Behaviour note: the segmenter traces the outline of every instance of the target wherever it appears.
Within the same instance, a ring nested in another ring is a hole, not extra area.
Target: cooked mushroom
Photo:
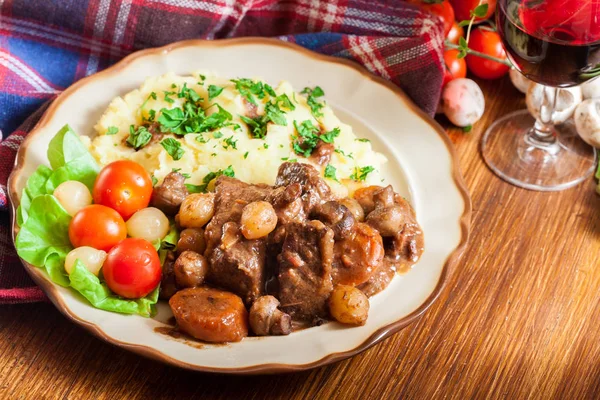
[[[473,80],[465,78],[460,78],[450,81],[445,87],[442,94],[442,100],[445,114],[454,125],[461,127],[465,127],[473,124],[479,120],[483,114],[485,107],[485,102],[483,93],[478,85]]]
[[[258,298],[251,306],[249,314],[249,323],[252,330],[256,335],[264,336],[265,335],[288,335],[292,331],[291,317],[277,308],[281,304],[274,296],[266,295]]]
[[[600,98],[600,79],[593,79],[586,82],[581,85],[582,95],[584,100],[587,99]]]
[[[177,245],[177,252],[181,253],[187,250],[195,251],[196,253],[203,254],[206,248],[206,242],[203,228],[188,228],[181,231]]]
[[[577,87],[565,88],[559,88],[556,92],[554,90],[546,90],[546,86],[536,83],[532,83],[529,88],[526,97],[527,108],[533,117],[537,119],[540,118],[540,111],[543,104],[550,105],[554,103],[554,110],[551,117],[551,123],[558,124],[564,122],[573,115],[574,110],[582,100],[582,95],[581,88]],[[557,93],[558,98],[554,99],[555,93]]]
[[[366,219],[366,223],[378,230],[383,237],[389,237],[394,236],[401,230],[404,225],[404,213],[402,208],[396,204],[391,206],[377,208],[368,215]]]
[[[184,251],[179,256],[175,262],[174,269],[175,278],[178,285],[182,287],[198,287],[203,283],[208,270],[208,263],[203,256],[193,251]]]
[[[328,201],[316,207],[313,213],[315,217],[333,230],[336,240],[339,240],[351,234],[356,221],[351,211],[347,207],[336,201]]]
[[[586,142],[592,146],[600,148],[600,98],[596,99],[589,99],[582,102],[576,108],[574,116],[574,120],[577,131],[580,137]]]

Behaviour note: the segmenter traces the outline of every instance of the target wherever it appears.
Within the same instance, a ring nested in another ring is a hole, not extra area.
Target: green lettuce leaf
[[[100,169],[96,161],[83,144],[77,134],[71,129],[69,125],[65,125],[55,136],[50,142],[47,154],[50,164],[54,172],[49,178],[46,183],[46,193],[51,193],[59,184],[68,180],[76,180],[85,184],[91,191],[96,177]]]
[[[147,316],[153,315],[158,297],[158,288],[144,298],[132,300],[122,299],[111,292],[109,288],[94,275],[78,260],[70,276],[64,269],[66,255],[73,249],[68,234],[68,229],[71,217],[52,194],[57,186],[68,180],[74,180],[84,183],[91,191],[100,168],[90,153],[69,126],[65,125],[50,142],[48,150],[48,158],[52,169],[42,165],[30,176],[22,193],[20,205],[17,210],[17,220],[20,230],[15,241],[15,246],[20,257],[34,266],[43,268],[54,283],[66,287],[70,286],[86,298],[94,307],[109,311]],[[162,245],[174,246],[178,238],[177,232],[173,226]]]
[[[27,218],[32,199],[42,194],[46,194],[45,187],[47,180],[52,174],[52,170],[46,166],[40,165],[34,173],[28,179],[25,187],[22,192],[20,204],[17,210],[17,223],[21,227]]]
[[[67,123],[53,138],[49,144],[47,155],[49,161],[52,169],[55,170],[78,158],[89,154],[88,150],[83,144],[76,133],[71,128]]]
[[[50,277],[53,282],[61,286],[66,287],[70,287],[70,281],[69,276],[64,267],[65,261],[65,256],[61,256],[57,254],[51,254],[46,261],[44,266],[46,271]]]
[[[158,300],[159,288],[154,289],[150,294],[143,298],[131,300],[120,298],[112,293],[105,283],[100,282],[99,278],[90,272],[80,260],[76,260],[74,267],[70,275],[71,286],[91,303],[95,307],[103,310],[127,314],[137,314],[148,317],[155,314],[155,304]]]
[[[64,286],[65,282],[56,272],[58,264],[64,264],[64,259],[68,253],[73,248],[69,239],[68,228],[71,217],[63,208],[54,196],[45,194],[32,199],[27,218],[21,227],[15,242],[15,246],[20,257],[38,267],[44,267],[48,273],[55,282]],[[58,259],[48,260],[52,255],[56,255]],[[65,283],[68,285],[68,278]]]

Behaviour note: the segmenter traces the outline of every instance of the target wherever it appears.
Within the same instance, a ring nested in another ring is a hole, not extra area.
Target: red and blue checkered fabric
[[[23,138],[41,116],[40,108],[76,80],[106,68],[133,51],[191,38],[214,39],[245,36],[279,37],[320,53],[351,59],[398,85],[426,112],[433,114],[439,99],[443,74],[443,29],[438,19],[400,1],[387,0],[84,0],[0,0],[0,128],[5,139],[0,145],[0,211],[0,244],[0,303],[35,301],[45,298],[23,271],[12,245],[7,213],[6,182],[12,168],[16,151]]]

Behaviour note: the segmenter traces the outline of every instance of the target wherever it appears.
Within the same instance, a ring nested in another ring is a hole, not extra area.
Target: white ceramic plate
[[[194,370],[235,373],[251,373],[301,370],[330,363],[354,355],[404,327],[425,311],[440,293],[450,268],[457,260],[467,240],[470,211],[470,200],[461,178],[452,146],[442,129],[419,109],[394,85],[369,73],[352,62],[320,55],[281,41],[258,38],[248,38],[220,41],[188,41],[135,53],[107,70],[82,80],[69,88],[52,104],[36,127],[22,144],[9,185],[14,214],[23,187],[29,175],[41,164],[48,164],[46,153],[49,140],[67,122],[81,135],[93,135],[92,127],[112,98],[138,87],[146,78],[172,71],[178,74],[188,74],[197,69],[213,70],[224,76],[236,77],[259,76],[274,84],[287,79],[296,88],[319,85],[324,89],[328,103],[334,108],[341,120],[352,125],[357,135],[371,139],[375,150],[385,154],[390,160],[382,172],[389,182],[413,204],[425,236],[425,251],[420,261],[410,272],[396,277],[387,289],[371,298],[371,310],[366,326],[348,328],[334,322],[297,332],[288,336],[257,338],[249,337],[238,343],[227,345],[196,345],[156,332],[171,315],[167,304],[159,304],[159,314],[153,319],[117,314],[95,309],[71,290],[54,285],[41,270],[24,262],[26,270],[44,290],[60,311],[104,340],[150,357]],[[13,238],[17,228],[13,217]]]

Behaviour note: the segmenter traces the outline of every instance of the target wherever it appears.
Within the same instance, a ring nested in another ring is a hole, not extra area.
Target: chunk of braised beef
[[[273,190],[269,185],[251,185],[230,177],[220,176],[215,183],[215,205],[214,216],[205,228],[205,236],[207,244],[205,256],[209,263],[207,281],[238,294],[249,305],[264,292],[267,237],[250,240],[246,239],[240,232],[239,226],[243,209],[246,204],[256,201],[264,200]]]
[[[341,240],[344,238],[354,234],[354,230],[356,222],[354,216],[348,208],[342,204],[336,201],[328,201],[315,207],[311,216],[313,219],[317,219],[321,221],[326,225],[333,230],[336,240]]]
[[[311,165],[295,162],[294,163],[286,162],[279,167],[278,173],[275,184],[276,187],[287,186],[294,184],[299,184],[301,189],[301,197],[306,215],[310,214],[316,206],[322,203],[333,199],[330,188],[324,180],[320,178],[318,171]]]
[[[324,141],[319,141],[317,145],[311,154],[310,158],[315,162],[320,165],[325,165],[329,163],[332,155],[335,149],[334,145],[330,143],[322,142]]]
[[[166,253],[166,257],[162,267],[162,274],[160,287],[159,292],[159,297],[162,299],[168,299],[172,297],[179,289],[178,284],[177,286],[174,270],[174,265],[176,258],[175,253],[171,251]]]
[[[167,174],[161,184],[154,187],[151,200],[151,205],[161,210],[167,215],[173,216],[178,212],[182,202],[190,194],[185,185],[185,177],[181,174],[177,172],[172,172]]]
[[[279,265],[279,299],[281,303],[281,309],[289,314],[295,320],[306,321],[313,323],[327,316],[327,300],[333,288],[331,275],[334,249],[334,236],[333,231],[319,221],[311,221],[303,224],[295,223],[288,225],[282,252],[278,257]]]

